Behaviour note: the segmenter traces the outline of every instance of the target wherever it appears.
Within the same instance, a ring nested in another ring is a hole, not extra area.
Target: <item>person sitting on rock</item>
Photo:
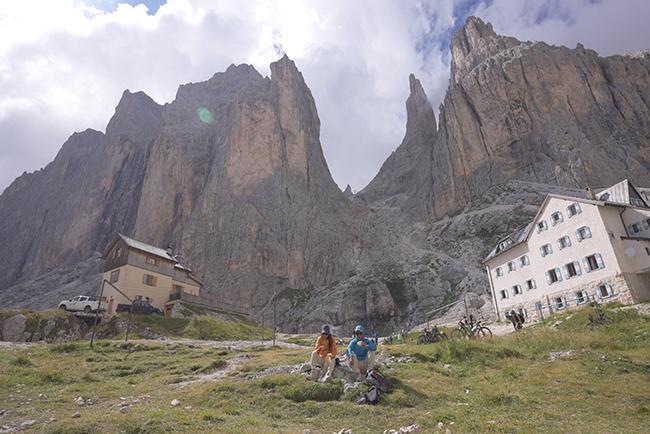
[[[350,366],[357,375],[359,381],[363,381],[368,371],[372,369],[374,365],[374,352],[377,348],[377,344],[371,340],[365,337],[365,331],[362,325],[356,325],[354,332],[355,336],[350,342],[347,350]]]
[[[321,333],[316,342],[315,349],[311,355],[311,372],[308,379],[313,380],[318,380],[320,371],[321,374],[326,368],[326,372],[323,381],[328,381],[332,376],[336,361],[335,361],[337,352],[336,341],[330,332],[330,327],[327,325],[323,325]]]

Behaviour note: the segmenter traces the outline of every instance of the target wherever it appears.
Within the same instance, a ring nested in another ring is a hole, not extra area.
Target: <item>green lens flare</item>
[[[197,114],[200,121],[206,124],[211,124],[214,120],[213,114],[211,112],[208,108],[204,107],[199,107],[197,110]]]

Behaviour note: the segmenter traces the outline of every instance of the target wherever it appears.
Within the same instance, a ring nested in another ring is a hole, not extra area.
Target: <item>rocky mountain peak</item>
[[[293,62],[285,53],[282,58],[270,64],[271,76],[272,80],[277,81],[294,81],[302,82],[302,84],[306,86],[301,73]]]
[[[479,18],[474,16],[469,16],[466,20],[464,25],[455,32],[452,38],[450,47],[451,53],[451,78],[453,83],[458,83],[462,77],[476,66],[490,57],[501,51],[521,44],[521,42],[511,37],[506,37],[499,35],[494,31],[491,23],[486,23]]]
[[[134,93],[127,89],[123,93],[121,99],[116,107],[114,115],[109,122],[106,128],[106,134],[109,138],[113,139],[121,137],[128,137],[131,141],[140,142],[149,140],[160,125],[162,113],[162,106],[158,104],[144,92],[140,91]]]
[[[406,102],[407,116],[407,134],[414,129],[415,124],[422,122],[429,123],[428,127],[431,128],[436,129],[436,122],[432,107],[428,100],[427,96],[420,82],[413,73],[409,75],[410,94]]]
[[[348,198],[350,198],[350,199],[354,197],[354,194],[352,190],[350,185],[348,183],[344,191],[344,195]]]

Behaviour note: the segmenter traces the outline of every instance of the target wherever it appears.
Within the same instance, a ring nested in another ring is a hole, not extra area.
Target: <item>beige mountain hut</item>
[[[499,319],[503,319],[505,313],[515,309],[534,321],[542,319],[550,313],[568,308],[582,306],[593,300],[605,302],[616,300],[625,304],[650,300],[650,206],[645,189],[636,189],[628,179],[595,194],[587,192],[587,197],[573,197],[551,194],[547,196],[533,221],[527,226],[500,240],[484,262],[488,275],[495,309]]]
[[[109,315],[114,313],[118,304],[131,304],[125,295],[132,300],[141,299],[148,301],[151,305],[164,311],[168,317],[175,301],[187,297],[200,297],[203,291],[201,281],[193,275],[191,269],[185,266],[174,256],[172,251],[155,247],[122,235],[118,234],[105,251],[104,256],[105,262],[103,278],[119,289],[119,291],[107,284],[104,285],[104,296],[108,303],[107,310]]]

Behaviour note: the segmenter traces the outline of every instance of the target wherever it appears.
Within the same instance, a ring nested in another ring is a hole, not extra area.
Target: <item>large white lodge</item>
[[[515,309],[533,321],[542,319],[551,312],[585,304],[589,301],[619,301],[626,304],[650,299],[650,211],[648,190],[635,188],[627,179],[595,194],[589,192],[586,198],[548,194],[531,224],[500,240],[484,262],[498,319],[503,319],[506,312]]]

